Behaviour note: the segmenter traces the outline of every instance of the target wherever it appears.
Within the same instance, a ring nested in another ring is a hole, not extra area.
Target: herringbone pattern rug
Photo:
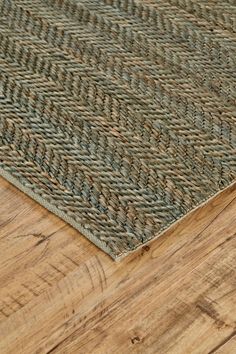
[[[236,109],[235,103],[236,63],[236,0],[14,0],[0,0],[0,69],[1,73],[0,94],[0,165],[2,175],[49,209],[70,223],[114,258],[119,258],[158,235],[169,226],[212,196],[232,183],[236,176]]]

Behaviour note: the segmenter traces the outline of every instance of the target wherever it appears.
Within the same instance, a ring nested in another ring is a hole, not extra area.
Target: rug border
[[[236,188],[236,180],[233,180],[230,184],[224,187],[217,192],[210,195],[193,208],[186,213],[181,216],[176,220],[168,224],[165,228],[160,230],[154,237],[148,240],[144,243],[138,246],[138,247],[131,251],[125,252],[115,258],[114,257],[115,261],[119,261],[121,260],[132,253],[137,251],[143,247],[150,244],[157,239],[162,236],[173,227],[175,226],[193,213],[213,200],[222,193],[229,189],[234,188]]]
[[[148,240],[144,243],[139,245],[134,249],[130,251],[124,252],[120,255],[116,256],[112,254],[112,250],[107,246],[105,242],[98,239],[93,236],[89,231],[85,229],[78,223],[64,212],[60,210],[55,206],[45,200],[39,195],[34,192],[29,188],[25,187],[17,178],[13,177],[10,173],[6,171],[0,166],[0,176],[1,176],[28,196],[30,197],[51,212],[69,224],[73,227],[80,232],[82,237],[85,237],[103,251],[115,261],[118,262],[129,255],[137,251],[146,245],[148,245],[153,241],[160,237],[172,227],[177,224],[183,221],[185,217],[189,216],[192,213],[206,204],[220,194],[229,189],[235,185],[236,187],[236,179],[228,185],[221,189],[217,192],[212,194],[202,201],[194,208],[190,210],[179,218],[179,219],[169,224],[163,229],[158,232],[155,236]]]
[[[25,187],[19,180],[6,171],[0,166],[0,176],[1,176],[28,196],[30,197],[51,212],[72,226],[81,233],[81,236],[87,238],[99,248],[107,254],[114,260],[117,258],[112,255],[112,251],[106,244],[106,243],[94,237],[89,231],[85,229],[72,218],[64,212],[60,210],[55,206],[45,200],[39,195],[34,192],[29,188]]]

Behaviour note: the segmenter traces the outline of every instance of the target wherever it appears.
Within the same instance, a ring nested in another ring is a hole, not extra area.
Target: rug
[[[120,258],[162,234],[164,230],[231,184],[236,179],[236,4],[234,0],[42,0],[0,0],[0,166],[2,176],[54,213],[69,223],[114,259]]]

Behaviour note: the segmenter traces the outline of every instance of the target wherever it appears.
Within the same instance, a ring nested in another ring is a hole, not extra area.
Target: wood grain
[[[236,349],[236,186],[231,187],[173,227],[160,238],[117,263],[61,220],[49,212],[4,180],[0,180],[0,353],[14,354],[69,353],[83,354],[140,353],[176,354],[209,353],[234,354]]]

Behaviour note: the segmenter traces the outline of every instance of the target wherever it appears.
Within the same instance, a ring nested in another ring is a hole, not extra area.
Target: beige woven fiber
[[[172,224],[223,189],[232,184],[236,176],[236,0],[21,0],[0,0],[0,169],[3,176],[47,208],[71,224],[116,260],[134,250],[160,234]]]

